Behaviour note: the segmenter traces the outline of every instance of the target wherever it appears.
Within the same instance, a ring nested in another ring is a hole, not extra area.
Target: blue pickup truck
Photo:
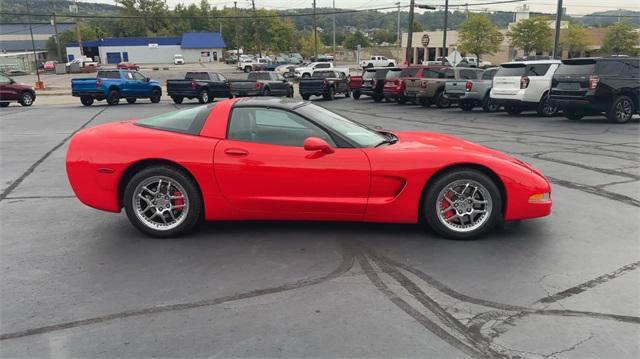
[[[71,80],[72,94],[75,97],[80,97],[81,103],[86,106],[92,105],[95,100],[101,101],[106,100],[109,105],[114,105],[118,104],[121,98],[125,98],[128,103],[135,103],[138,98],[149,98],[152,103],[159,103],[162,93],[160,82],[149,79],[149,78],[137,71],[125,70],[102,70],[97,73],[97,78],[80,78]]]

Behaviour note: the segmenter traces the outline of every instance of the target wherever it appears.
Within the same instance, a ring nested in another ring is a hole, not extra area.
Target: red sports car
[[[436,133],[374,130],[314,104],[306,102],[265,97],[222,100],[216,103],[141,119],[106,124],[79,131],[71,140],[66,159],[68,178],[78,198],[88,206],[111,212],[120,212],[123,206],[130,220],[138,229],[152,236],[167,237],[185,233],[201,220],[309,220],[414,223],[425,220],[436,233],[453,238],[471,238],[486,232],[500,221],[547,216],[551,211],[550,185],[546,178],[530,165],[501,153],[455,137]]]
[[[134,70],[136,71],[139,70],[139,66],[137,64],[128,62],[119,62],[116,67],[117,69]]]

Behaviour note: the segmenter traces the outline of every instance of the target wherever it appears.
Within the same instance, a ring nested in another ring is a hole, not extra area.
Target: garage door
[[[118,52],[108,52],[106,53],[107,57],[107,63],[110,64],[117,64],[121,62],[121,54]]]

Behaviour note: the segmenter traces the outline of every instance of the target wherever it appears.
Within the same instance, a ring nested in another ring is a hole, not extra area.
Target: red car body
[[[540,172],[525,163],[501,153],[452,136],[433,133],[402,131],[392,133],[400,139],[392,145],[366,148],[338,148],[314,152],[302,147],[263,144],[227,139],[228,118],[239,98],[219,101],[211,110],[198,136],[138,126],[134,120],[106,124],[83,130],[72,138],[67,155],[67,174],[74,192],[84,204],[104,211],[121,212],[123,188],[136,170],[153,163],[169,163],[184,169],[195,179],[202,195],[205,220],[315,220],[414,223],[419,221],[421,199],[425,190],[429,191],[429,181],[436,173],[458,166],[469,166],[484,171],[497,181],[503,195],[503,220],[514,220],[545,216],[551,211],[551,199],[531,202],[531,195],[550,192],[549,182]],[[274,99],[266,98],[263,106],[277,106]],[[260,101],[254,98],[239,101]]]
[[[10,102],[18,102],[24,106],[31,106],[34,102],[36,98],[36,93],[31,85],[17,82],[11,78],[1,73],[0,74],[0,107],[4,107],[8,106]]]
[[[116,67],[117,69],[136,70],[136,72],[140,68],[137,64],[128,62],[119,62]]]
[[[46,61],[43,66],[44,71],[55,71],[55,66],[56,68],[57,61]]]

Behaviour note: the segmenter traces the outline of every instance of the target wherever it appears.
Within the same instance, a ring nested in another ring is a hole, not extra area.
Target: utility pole
[[[398,10],[397,11],[397,38],[398,48],[401,48],[401,40],[400,21],[400,2],[396,2],[395,5],[397,5]]]
[[[552,58],[555,59],[562,56],[560,55],[562,54],[558,54],[559,46],[559,41],[562,16],[562,6],[563,2],[562,0],[558,0],[557,5],[557,10],[555,26],[554,43]]]
[[[261,48],[259,37],[259,27],[260,23],[256,15],[255,0],[251,0],[252,4],[252,6],[255,22],[254,27],[255,31],[255,40],[258,51],[258,54],[261,59],[262,55]]]
[[[75,18],[76,32],[78,43],[81,58],[82,57],[84,56],[82,41],[80,27],[78,15],[79,10],[77,2],[77,0],[74,0],[75,7],[74,9],[76,16]]]
[[[414,16],[414,12],[415,0],[410,0],[409,19],[407,45],[405,59],[406,63],[409,65],[413,63],[413,51],[412,44],[413,28]]]
[[[317,60],[318,56],[317,34],[316,15],[316,0],[313,0],[313,27],[314,47],[314,59]]]
[[[238,27],[239,18],[236,18],[234,22],[235,35],[236,41],[236,59],[239,64],[240,54],[239,55],[240,44],[238,34]],[[238,17],[237,1],[234,1],[234,8],[236,17]]]
[[[336,47],[336,23],[335,4],[335,0],[333,0],[333,52],[335,57]]]
[[[52,17],[51,22],[54,27],[55,38],[56,44],[57,58],[59,62],[62,62],[62,58],[58,31],[57,26],[57,20],[55,10],[55,5],[52,0],[50,0],[50,4],[52,8]]]
[[[26,5],[28,17],[29,26],[31,42],[32,44],[32,48],[34,59],[34,63],[35,67],[34,67],[37,77],[37,81],[35,85],[36,90],[37,89],[43,89],[44,85],[40,78],[38,70],[38,66],[37,53],[36,51],[34,38],[33,34],[31,13],[30,8],[30,4],[29,0],[26,0]]]
[[[445,7],[444,20],[443,39],[443,43],[441,53],[441,59],[443,66],[446,62],[445,51],[446,51],[447,47],[447,37],[448,17],[448,0],[445,0]]]

